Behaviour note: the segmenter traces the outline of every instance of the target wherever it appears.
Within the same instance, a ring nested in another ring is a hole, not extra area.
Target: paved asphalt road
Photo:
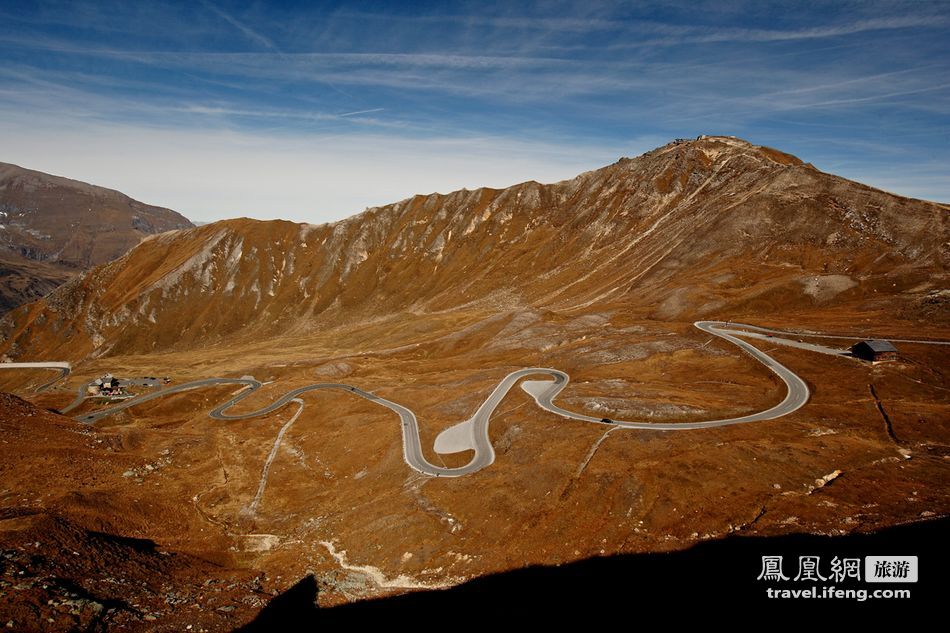
[[[66,378],[71,372],[71,365],[67,362],[24,362],[20,363],[0,363],[0,369],[47,369],[61,372],[60,375],[41,385],[34,390],[37,392],[42,392],[50,386],[61,380]]]
[[[744,416],[696,422],[667,423],[609,420],[572,412],[555,405],[552,400],[568,385],[569,376],[562,371],[548,368],[527,368],[511,372],[497,386],[468,422],[471,434],[471,445],[475,454],[468,464],[455,468],[437,466],[426,459],[422,450],[418,422],[414,413],[405,407],[353,386],[340,383],[318,383],[294,389],[266,406],[250,412],[230,414],[226,412],[259,389],[263,384],[251,377],[233,378],[211,378],[185,383],[136,397],[107,408],[75,417],[81,422],[92,423],[117,412],[160,397],[208,386],[232,384],[244,385],[248,387],[209,413],[210,417],[220,420],[243,420],[271,413],[308,392],[329,389],[348,392],[390,409],[399,416],[402,430],[404,459],[409,466],[420,473],[441,477],[459,477],[473,473],[493,463],[495,454],[489,438],[488,428],[491,415],[510,390],[521,380],[530,376],[547,376],[551,380],[535,380],[522,382],[522,388],[532,396],[540,407],[565,418],[623,428],[670,431],[692,430],[771,420],[790,414],[806,404],[810,394],[806,383],[792,371],[738,336],[752,336],[749,331],[801,336],[819,336],[809,333],[786,332],[742,324],[713,321],[698,321],[694,325],[699,329],[734,344],[760,362],[779,377],[786,385],[786,395],[782,401],[766,410]],[[87,385],[82,385],[76,400],[63,410],[68,411],[81,403]],[[946,341],[907,340],[906,342],[946,345]],[[790,339],[768,337],[771,342],[799,343]],[[833,348],[821,348],[828,353],[841,353]],[[61,369],[61,364],[48,364],[49,368]],[[856,339],[823,335],[823,338]],[[44,366],[41,362],[30,366]]]

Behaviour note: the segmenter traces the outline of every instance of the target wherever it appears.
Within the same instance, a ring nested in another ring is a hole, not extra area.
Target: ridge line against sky
[[[0,160],[121,190],[135,198],[174,209],[197,221],[243,216],[318,222],[335,220],[419,193],[565,179],[680,138],[708,134],[734,135],[793,153],[823,170],[907,196],[950,203],[950,2],[731,2],[323,3],[308,5],[211,1],[185,3],[58,1],[5,3],[0,9]]]

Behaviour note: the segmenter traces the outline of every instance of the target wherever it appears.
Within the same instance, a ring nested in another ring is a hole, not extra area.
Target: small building
[[[897,360],[898,356],[898,351],[892,343],[886,340],[866,340],[858,343],[852,346],[850,351],[854,357],[873,362],[889,360]]]
[[[124,395],[124,389],[119,380],[111,374],[105,374],[93,383],[95,389],[97,389],[99,395],[109,396]]]

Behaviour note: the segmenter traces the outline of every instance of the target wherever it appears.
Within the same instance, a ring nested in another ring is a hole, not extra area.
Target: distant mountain
[[[504,314],[537,311],[578,314],[610,308],[648,319],[686,321],[742,315],[784,315],[816,307],[889,314],[893,318],[947,320],[947,210],[934,203],[900,197],[822,172],[788,154],[730,137],[704,137],[677,142],[557,184],[523,183],[503,190],[489,189],[417,196],[334,223],[316,226],[280,221],[229,220],[144,240],[127,255],[68,282],[34,307],[9,314],[0,324],[0,354],[26,358],[57,350],[57,359],[193,348],[229,340],[259,340],[278,335],[300,334],[401,313],[425,314],[458,311]],[[89,228],[81,243],[67,242],[76,264],[93,261],[91,253],[114,257],[133,237],[128,225],[172,228],[179,215],[146,215],[143,207],[123,197],[128,241],[106,243]]]
[[[82,270],[114,260],[136,245],[146,235],[193,226],[186,218],[171,210],[138,202],[119,192],[0,162],[0,313],[44,295]]]

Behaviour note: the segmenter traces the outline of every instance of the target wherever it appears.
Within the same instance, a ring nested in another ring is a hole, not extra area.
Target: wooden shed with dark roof
[[[869,361],[897,360],[898,356],[898,351],[892,343],[886,340],[877,340],[873,339],[859,342],[851,347],[851,353],[854,357]]]

